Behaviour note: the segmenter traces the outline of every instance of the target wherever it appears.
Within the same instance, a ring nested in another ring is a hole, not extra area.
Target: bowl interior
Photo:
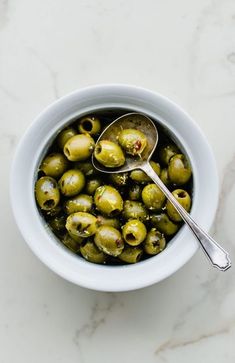
[[[112,85],[93,87],[78,91],[61,99],[50,106],[40,115],[28,130],[20,143],[12,166],[11,187],[11,196],[14,201],[14,214],[18,225],[25,239],[37,256],[56,273],[73,282],[89,288],[108,291],[121,291],[134,289],[149,285],[165,278],[174,272],[190,259],[197,249],[197,244],[187,227],[183,226],[161,254],[134,265],[115,266],[100,266],[89,263],[70,252],[61,244],[46,225],[37,208],[34,196],[34,185],[39,164],[46,151],[58,132],[74,119],[85,114],[107,110],[118,110],[122,113],[129,111],[141,112],[156,120],[187,155],[191,163],[193,171],[193,202],[191,214],[207,231],[212,222],[217,205],[218,191],[217,174],[214,160],[209,146],[201,132],[190,118],[177,106],[165,98],[145,90],[130,86]]]
[[[44,139],[45,144],[42,148],[41,153],[37,162],[35,166],[33,186],[34,186],[37,179],[37,174],[43,158],[44,158],[59,132],[65,127],[69,125],[75,121],[79,118],[88,114],[86,113],[82,112],[77,112],[72,119],[67,120],[67,118],[63,120],[58,128],[58,124],[54,133],[47,138]],[[103,118],[107,118],[107,124],[111,123],[114,120],[124,114],[136,111],[137,110],[122,108],[100,108],[98,109],[92,108],[89,113],[94,114],[97,116],[102,115]],[[186,149],[182,143],[177,137],[170,129],[166,127],[165,123],[155,118],[151,118],[156,124],[158,130],[162,129],[166,135],[170,137],[184,154],[188,157],[190,163],[190,159]],[[40,211],[35,202],[35,208],[37,209],[38,217],[41,221],[42,226],[47,228],[48,232],[58,247],[64,249],[66,253],[74,255],[70,250],[63,245],[47,225],[45,225],[45,220],[43,215]],[[166,247],[161,253],[165,253],[166,250],[171,247],[175,240],[178,236],[184,226],[183,225],[173,238],[168,242]],[[194,172],[192,178],[192,206],[191,211],[193,211],[194,205]],[[122,265],[113,265],[112,268],[122,268]],[[76,258],[84,261],[84,259],[78,255]],[[159,255],[154,256],[149,257],[157,259]],[[134,265],[129,265],[128,268],[133,268]],[[104,265],[103,268],[109,267],[109,265]],[[144,260],[137,263],[143,263],[146,261]],[[33,195],[34,193],[34,187],[33,189]],[[145,114],[149,116],[151,115]]]

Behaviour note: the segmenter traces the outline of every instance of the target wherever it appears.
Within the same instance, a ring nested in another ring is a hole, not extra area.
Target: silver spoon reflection
[[[144,171],[162,191],[173,205],[184,221],[189,227],[199,242],[203,250],[213,266],[223,271],[227,270],[231,265],[228,253],[204,231],[202,229],[192,218],[189,214],[174,197],[155,172],[150,164],[150,160],[153,153],[156,148],[158,141],[158,131],[153,121],[145,115],[138,113],[128,113],[118,118],[109,125],[102,133],[97,141],[97,143],[103,139],[117,142],[117,136],[121,130],[133,128],[141,131],[146,135],[148,143],[141,156],[141,158],[135,158],[126,154],[126,161],[124,165],[118,168],[107,168],[102,165],[95,159],[94,155],[92,155],[92,163],[97,170],[101,172],[110,174],[124,172],[129,172],[135,169],[140,169]]]

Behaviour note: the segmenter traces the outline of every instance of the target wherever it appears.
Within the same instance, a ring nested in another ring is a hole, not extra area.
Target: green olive
[[[56,180],[50,177],[46,176],[42,177],[36,182],[35,189],[36,198],[37,202],[41,209],[48,211],[53,209],[59,204],[60,198],[60,194],[58,186]]]
[[[138,183],[146,184],[148,182],[152,180],[145,172],[139,169],[137,169],[130,172],[130,178],[134,181]],[[160,171],[161,171],[159,163],[153,162],[155,161],[150,161],[150,163],[152,167],[158,176],[160,175]]]
[[[120,227],[120,223],[118,219],[116,218],[110,218],[100,215],[98,215],[97,218],[97,222],[98,226],[102,226],[105,225],[113,227],[117,229],[121,228]]]
[[[55,233],[60,232],[65,230],[66,217],[63,215],[58,215],[60,216],[56,216],[50,219],[48,222],[51,228]]]
[[[96,207],[101,213],[103,213],[112,217],[118,214],[122,211],[123,207],[123,200],[119,192],[114,187],[106,185],[102,186],[100,186],[96,191],[95,193],[94,200]]]
[[[81,237],[79,241],[74,240],[67,232],[61,239],[61,242],[69,249],[73,252],[75,253],[79,253],[80,251],[80,247],[83,239]]]
[[[143,242],[146,237],[147,233],[146,227],[145,226],[140,220],[134,219],[129,221],[123,226],[123,228],[122,233],[125,240],[128,244],[132,246],[136,246]]]
[[[123,218],[127,220],[132,219],[138,219],[142,221],[146,221],[149,218],[148,213],[145,207],[141,202],[135,201],[126,200],[125,202],[124,200],[123,212],[122,214]]]
[[[58,183],[62,194],[68,197],[73,196],[81,192],[85,185],[85,179],[84,175],[80,170],[72,169],[65,172],[60,179]]]
[[[176,224],[171,221],[166,213],[158,213],[160,214],[156,214],[152,215],[151,220],[152,225],[167,236],[171,236],[175,234],[178,230],[179,229],[179,225]]]
[[[40,167],[40,169],[45,175],[50,176],[54,178],[58,178],[59,177],[68,169],[69,163],[68,161],[63,154],[59,153],[53,153],[48,155],[44,158]]]
[[[71,214],[77,212],[90,212],[90,211],[92,208],[93,203],[93,199],[91,196],[84,194],[80,194],[78,195],[65,201],[64,205],[64,209],[67,214]]]
[[[109,178],[110,178],[111,183],[115,184],[117,186],[125,186],[127,185],[129,176],[127,172],[123,172],[125,173],[115,173],[111,174]]]
[[[166,198],[162,191],[160,189],[156,184],[149,184],[145,186],[142,192],[142,199],[146,207],[151,210],[158,210],[162,208],[165,202]]]
[[[159,253],[164,249],[166,245],[166,241],[164,235],[160,232],[155,229],[157,228],[152,228],[147,234],[146,238],[144,242],[144,250],[147,254],[151,255],[155,255]]]
[[[97,247],[92,241],[88,240],[87,242],[80,247],[80,252],[85,259],[90,262],[95,263],[101,264],[105,263],[107,258],[105,254],[97,248]]]
[[[69,139],[77,134],[75,130],[71,127],[68,127],[61,131],[57,137],[57,143],[59,147],[59,148],[63,150],[64,146]]]
[[[191,168],[187,159],[183,154],[175,154],[170,160],[168,168],[168,172],[169,178],[171,182],[177,185],[182,185],[188,182],[190,178],[192,173]]]
[[[101,128],[100,120],[97,117],[93,116],[86,116],[82,118],[81,118],[78,123],[78,128],[79,132],[85,134],[96,135],[100,132]]]
[[[187,212],[190,210],[191,206],[191,198],[190,196],[185,190],[181,189],[177,189],[172,192],[172,193],[175,198],[183,207]],[[181,217],[174,207],[170,202],[171,201],[167,201],[166,205],[166,209],[167,213],[171,220],[175,222],[179,222],[183,220],[182,219]]]
[[[111,141],[107,140],[100,140],[95,147],[94,155],[97,161],[101,164],[108,168],[113,168],[122,166],[125,162],[125,157],[123,152],[119,145]]]
[[[163,168],[161,171],[160,178],[164,184],[168,187],[171,185],[171,181],[170,181],[168,173],[168,169],[167,168]]]
[[[87,180],[86,187],[85,185],[85,189],[87,193],[87,194],[92,195],[94,195],[96,190],[100,185],[101,187],[102,182],[100,178],[95,178],[94,176],[94,178]]]
[[[97,172],[92,163],[93,162],[88,161],[84,161],[82,162],[78,162],[74,164],[74,168],[77,169],[78,169],[83,172],[83,174],[87,177],[91,177],[97,174]]]
[[[66,224],[66,229],[75,236],[82,237],[86,238],[91,236],[96,233],[97,227],[97,218],[89,213],[81,212],[78,212],[71,214],[67,217]]]
[[[97,229],[94,239],[94,241],[97,247],[102,251],[107,254],[115,257],[119,255],[120,255],[124,248],[124,241],[120,232],[115,228],[107,225],[103,225]]]
[[[128,196],[130,200],[135,201],[139,201],[141,199],[142,187],[141,189],[140,185],[136,184],[132,184],[132,187],[131,185],[128,191]]]
[[[91,155],[94,149],[95,143],[93,139],[90,135],[86,134],[80,134],[72,137],[67,141],[64,147],[64,153],[68,160],[73,161],[82,161],[88,159]]]
[[[160,149],[159,154],[160,160],[163,164],[167,166],[168,165],[171,158],[173,156],[179,152],[178,148],[173,144],[166,144]]]
[[[139,262],[143,254],[143,251],[141,247],[130,247],[126,246],[123,251],[118,257],[120,260],[126,263],[135,263]]]
[[[147,139],[144,133],[136,129],[123,129],[119,134],[117,138],[119,143],[126,153],[135,156],[137,155],[141,155],[147,145]]]
[[[145,172],[139,169],[134,169],[136,170],[132,170],[130,174],[130,177],[134,182],[139,183],[146,184],[150,179]]]

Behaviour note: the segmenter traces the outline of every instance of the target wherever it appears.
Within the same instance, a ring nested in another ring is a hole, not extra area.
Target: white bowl
[[[124,108],[145,113],[168,128],[175,137],[189,157],[193,170],[193,203],[191,215],[204,229],[208,231],[215,215],[218,199],[218,179],[215,161],[210,147],[206,139],[194,121],[178,106],[165,97],[142,88],[127,85],[112,84],[94,86],[78,90],[62,98],[55,102],[39,115],[26,132],[18,146],[12,167],[10,187],[12,207],[17,224],[24,238],[30,247],[40,260],[56,273],[66,279],[81,286],[96,290],[107,291],[125,291],[141,288],[159,282],[172,274],[185,264],[194,254],[198,248],[198,243],[186,225],[182,227],[163,252],[156,256],[133,265],[117,266],[107,266],[92,264],[75,255],[65,248],[53,235],[46,225],[39,213],[34,199],[34,186],[38,165],[50,141],[61,128],[68,124],[71,119],[82,114],[106,108]]]

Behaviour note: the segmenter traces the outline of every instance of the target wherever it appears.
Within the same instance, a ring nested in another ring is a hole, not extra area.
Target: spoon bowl
[[[112,174],[117,173],[128,172],[137,169],[141,169],[144,163],[149,161],[153,153],[156,148],[158,141],[158,132],[156,127],[154,123],[150,118],[145,115],[138,113],[128,113],[118,118],[106,127],[99,137],[96,144],[102,140],[109,140],[117,143],[117,135],[124,129],[136,129],[142,132],[146,135],[147,139],[147,144],[144,150],[141,154],[141,157],[139,156],[134,157],[130,155],[126,154],[126,160],[124,165],[120,167],[116,168],[108,168],[99,163],[95,158],[93,153],[92,158],[92,162],[94,166],[98,171]]]

